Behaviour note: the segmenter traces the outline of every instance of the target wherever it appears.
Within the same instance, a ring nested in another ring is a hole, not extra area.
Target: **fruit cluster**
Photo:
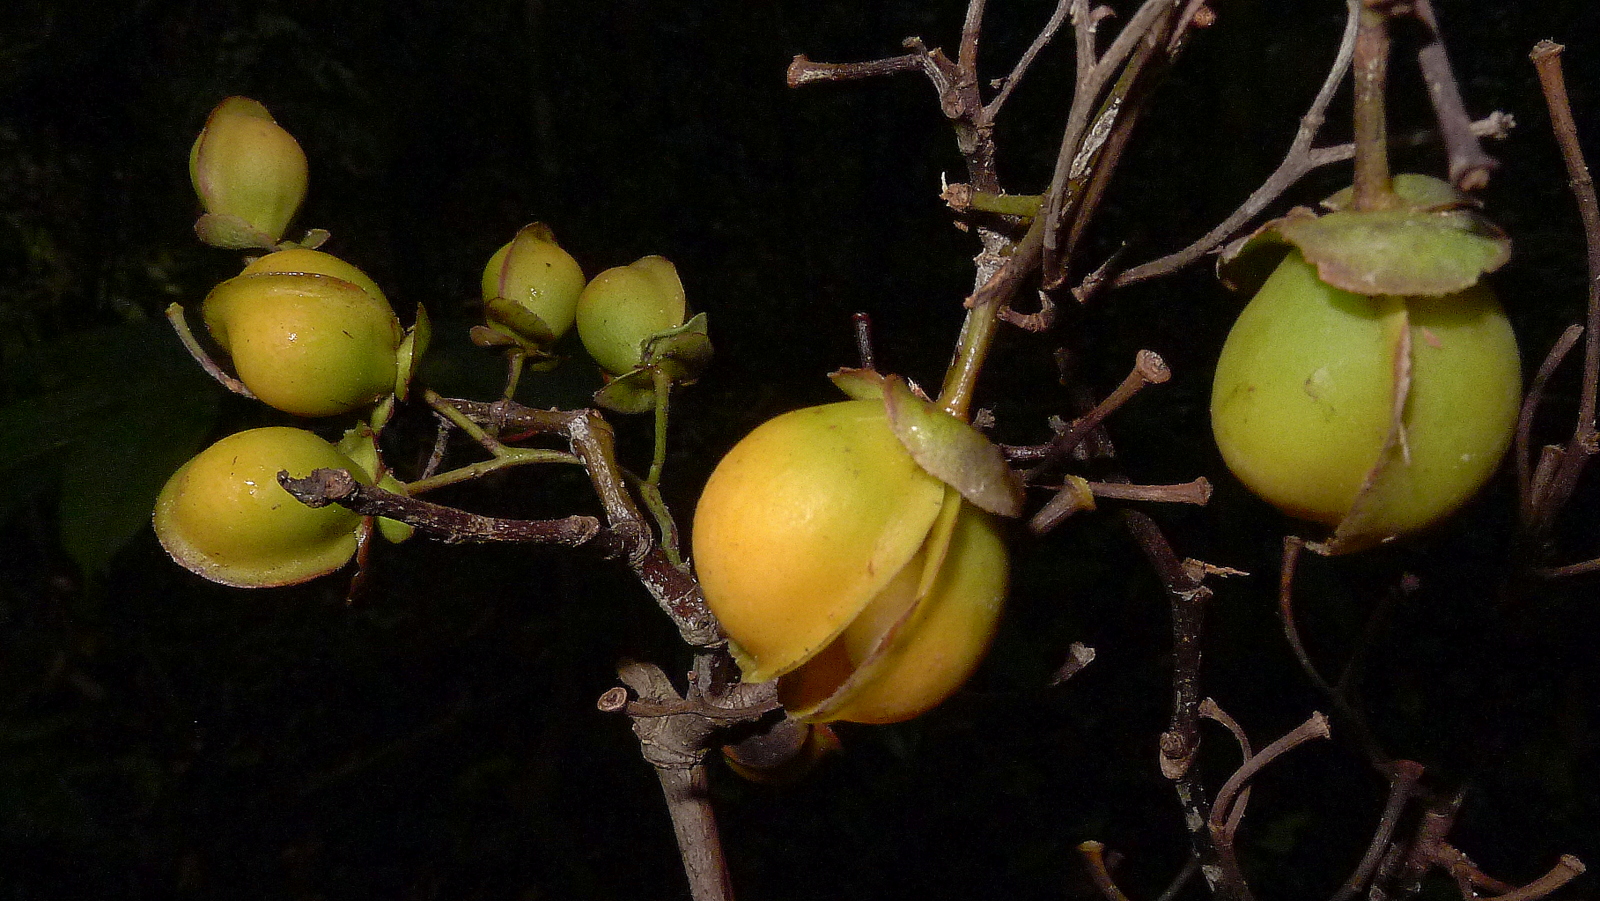
[[[262,253],[209,293],[201,308],[206,331],[234,374],[212,361],[175,304],[173,319],[191,352],[227,386],[296,417],[364,416],[335,446],[306,429],[279,427],[251,430],[222,439],[183,466],[162,490],[153,520],[164,549],[181,565],[214,581],[241,587],[288,585],[329,573],[348,563],[375,523],[340,507],[312,509],[297,502],[277,481],[280,471],[299,479],[318,468],[348,469],[360,482],[406,491],[383,464],[377,439],[397,400],[403,400],[429,336],[426,311],[419,305],[414,326],[405,329],[379,286],[357,266],[317,248],[328,235],[312,230],[298,244],[283,239],[307,192],[307,162],[299,143],[255,100],[233,96],[214,108],[190,153],[190,175],[203,209],[195,231],[207,245]],[[486,324],[474,333],[480,343],[508,347],[519,357],[553,364],[552,345],[576,324],[584,345],[606,371],[654,385],[655,369],[685,357],[657,348],[690,331],[706,352],[703,316],[686,326],[685,292],[672,263],[655,255],[603,273],[587,284],[579,264],[558,245],[548,226],[535,222],[491,256],[481,278]],[[376,530],[393,539],[409,534],[401,524],[379,519]],[[692,368],[677,364],[670,375],[678,383],[693,378]]]

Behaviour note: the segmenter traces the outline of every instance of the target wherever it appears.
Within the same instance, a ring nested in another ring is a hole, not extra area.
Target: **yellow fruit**
[[[891,428],[881,398],[806,408],[771,419],[740,442],[717,467],[697,507],[693,538],[694,562],[708,603],[722,625],[748,682],[779,678],[779,695],[794,716],[811,721],[891,722],[916,716],[944,699],[972,673],[991,640],[1006,589],[1007,561],[995,520],[918,465]]]
[[[1229,334],[1217,366],[1212,401],[1213,431],[1228,467],[1254,492],[1291,515],[1337,528],[1335,550],[1353,550],[1436,523],[1471,497],[1496,469],[1510,440],[1520,401],[1520,364],[1514,336],[1493,292],[1481,285],[1441,297],[1362,296],[1328,286],[1297,251],[1291,251],[1250,302]]]
[[[683,324],[687,313],[686,295],[673,263],[660,256],[646,256],[631,264],[603,271],[583,289],[576,307],[576,324],[585,348],[602,368],[616,376],[625,373],[640,365],[645,340],[660,332]]]
[[[230,248],[270,247],[279,240],[303,201],[307,190],[307,159],[295,139],[279,126],[261,104],[245,97],[229,97],[215,107],[190,151],[190,178],[207,214],[198,227],[207,243]]]
[[[244,273],[217,286],[204,301],[204,319],[211,334],[232,359],[238,377],[262,402],[299,416],[327,416],[351,411],[372,403],[396,390],[397,354],[403,335],[398,319],[375,284],[355,267],[319,251],[291,250],[265,256],[248,267]]]
[[[288,494],[276,480],[279,470],[301,479],[317,468],[348,469],[364,482],[369,478],[350,459],[318,436],[298,428],[268,427],[237,433],[214,444],[186,463],[170,478],[157,499],[153,520],[158,539],[177,563],[209,580],[236,587],[266,587],[296,584],[342,567],[356,552],[360,515],[336,505],[315,509],[305,506]]]
[[[264,255],[253,260],[242,270],[241,274],[279,273],[285,274],[304,273],[330,276],[356,285],[372,297],[387,305],[388,301],[384,293],[376,283],[359,268],[336,256],[322,251],[303,248],[293,248]]]

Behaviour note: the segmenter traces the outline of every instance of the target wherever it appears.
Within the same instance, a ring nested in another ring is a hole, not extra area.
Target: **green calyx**
[[[1334,287],[1354,294],[1441,297],[1455,294],[1478,283],[1482,275],[1500,268],[1510,257],[1510,238],[1480,213],[1475,202],[1443,181],[1424,175],[1400,174],[1392,180],[1399,204],[1393,208],[1369,211],[1349,209],[1351,192],[1348,188],[1325,200],[1323,215],[1300,207],[1226,249],[1219,262],[1219,277],[1240,292],[1252,293],[1292,247],[1316,268],[1319,279]]]

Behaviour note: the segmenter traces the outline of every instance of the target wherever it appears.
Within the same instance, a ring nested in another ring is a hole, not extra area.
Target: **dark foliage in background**
[[[209,438],[263,419],[194,373],[159,316],[173,299],[195,304],[236,262],[193,241],[185,154],[208,109],[229,93],[261,99],[309,152],[313,189],[301,222],[332,230],[332,249],[371,272],[402,311],[421,301],[442,324],[426,379],[444,391],[491,396],[501,363],[461,339],[486,257],[526,221],[546,220],[590,274],[656,252],[677,262],[694,308],[709,312],[719,363],[675,408],[667,498],[684,517],[717,456],[765,416],[835,396],[821,374],[853,359],[849,314],[872,313],[883,367],[935,383],[954,341],[973,248],[936,199],[940,177],[961,165],[925,82],[913,77],[791,92],[781,74],[794,53],[844,60],[893,54],[904,36],[953,42],[964,2],[318,2],[14,0],[0,28],[0,898],[672,898],[685,890],[657,787],[624,723],[593,708],[625,655],[682,667],[674,632],[623,569],[555,552],[412,545],[381,551],[371,592],[347,606],[341,581],[255,594],[203,584],[167,561],[144,524],[155,489]],[[1087,518],[1041,540],[1017,537],[1017,590],[994,653],[967,692],[913,724],[842,730],[847,752],[798,787],[781,791],[716,780],[734,878],[747,898],[1057,898],[1082,892],[1073,845],[1095,837],[1126,854],[1125,888],[1149,898],[1183,859],[1185,840],[1153,746],[1165,718],[1167,609],[1153,577],[1110,518]],[[1383,739],[1471,792],[1458,840],[1487,870],[1528,879],[1562,851],[1600,860],[1597,583],[1580,578],[1522,611],[1493,608],[1511,495],[1502,484],[1439,534],[1367,557],[1306,566],[1299,597],[1312,653],[1334,666],[1402,571],[1417,577],[1372,656],[1365,695]],[[1210,368],[1237,304],[1199,270],[1105,297],[1042,338],[1007,334],[983,384],[1004,438],[1039,440],[1045,416],[1068,411],[1049,353],[1066,343],[1095,394],[1116,385],[1139,347],[1160,351],[1177,373],[1111,422],[1127,470],[1146,482],[1211,477],[1219,493],[1205,511],[1157,511],[1181,553],[1257,573],[1218,590],[1205,685],[1257,735],[1277,735],[1323,703],[1294,667],[1271,611],[1279,537],[1294,527],[1228,481],[1204,421]],[[1277,162],[1334,49],[1344,10],[1333,0],[1219,0],[1219,26],[1197,38],[1141,125],[1086,256],[1096,260],[1126,240],[1139,260],[1185,243],[1222,218]],[[1582,241],[1526,51],[1544,36],[1569,44],[1569,82],[1592,162],[1600,158],[1600,12],[1590,0],[1490,4],[1438,2],[1472,112],[1506,109],[1519,119],[1487,202],[1518,248],[1498,283],[1531,360],[1579,313]],[[1265,898],[1325,896],[1363,847],[1384,788],[1350,749],[1333,743],[1292,756],[1259,783],[1245,843]],[[1071,79],[1038,68],[1000,137],[1002,176],[1018,192],[1044,187]],[[571,474],[521,471],[443,499],[489,512],[552,515],[593,506]],[[1052,4],[995,0],[986,52],[997,65],[1013,55]],[[598,379],[580,359],[523,390],[530,404],[580,406]],[[1591,483],[1563,537],[1562,560],[1600,554]],[[1096,646],[1099,661],[1060,690],[1044,687],[1072,640]],[[1545,438],[1560,436],[1573,386],[1560,381]],[[1323,171],[1291,198],[1307,203],[1348,177]],[[1416,96],[1394,106],[1396,129],[1428,121]],[[648,448],[641,423],[623,422],[624,453]],[[1410,167],[1438,167],[1437,152],[1418,151]]]

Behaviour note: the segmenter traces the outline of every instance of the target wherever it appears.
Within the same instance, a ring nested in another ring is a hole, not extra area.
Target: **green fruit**
[[[557,244],[553,233],[544,223],[534,223],[521,229],[513,240],[501,248],[491,257],[482,274],[482,296],[489,309],[490,327],[530,340],[546,343],[563,336],[574,325],[578,299],[586,284],[582,270],[572,256]],[[496,299],[509,301],[536,317],[546,335],[521,334],[514,316],[497,316]]]
[[[366,406],[395,391],[397,376],[397,354],[403,335],[398,319],[375,284],[355,267],[319,251],[293,250],[268,255],[247,267],[244,273],[217,286],[204,301],[204,320],[213,337],[231,358],[239,378],[263,403],[299,416],[332,416]]]
[[[916,716],[944,699],[969,676],[989,646],[1006,590],[1007,560],[995,520],[920,466],[893,430],[883,400],[868,399],[813,407],[778,416],[752,432],[719,463],[699,502],[694,521],[693,557],[706,600],[722,625],[747,682],[779,678],[779,694],[792,715],[807,721],[893,722]]]
[[[1514,335],[1492,291],[1481,285],[1440,297],[1363,296],[1329,286],[1295,249],[1278,266],[1233,325],[1218,362],[1211,408],[1214,434],[1228,467],[1254,492],[1291,515],[1336,528],[1333,551],[1354,550],[1434,524],[1467,501],[1495,471],[1510,441],[1520,402],[1520,363]]]
[[[661,256],[646,256],[630,265],[605,270],[586,286],[579,298],[576,311],[576,324],[585,348],[601,367],[615,376],[625,373],[640,365],[646,339],[684,323],[687,311],[685,292],[673,264]]]
[[[246,431],[224,438],[184,464],[167,482],[157,500],[152,523],[163,547],[177,563],[209,580],[236,587],[272,587],[302,582],[338,570],[355,554],[361,516],[336,504],[316,509],[301,504],[281,487],[276,476],[282,469],[301,479],[317,468],[347,469],[365,483],[370,478],[349,458],[309,431],[284,427],[270,427]]]
[[[206,243],[236,249],[273,246],[281,237],[303,201],[307,190],[307,160],[297,141],[276,123],[259,102],[243,97],[230,97],[221,102],[212,112],[191,149],[189,168],[192,182],[206,212],[197,228]]]

